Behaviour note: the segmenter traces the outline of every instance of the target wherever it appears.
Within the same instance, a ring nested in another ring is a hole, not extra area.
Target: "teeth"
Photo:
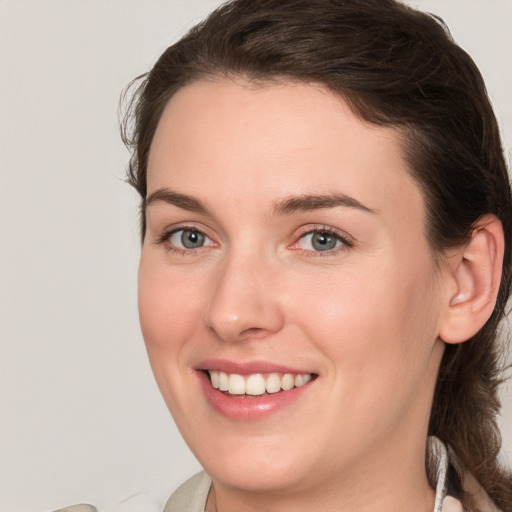
[[[250,375],[245,382],[245,393],[251,395],[262,395],[266,390],[266,382],[264,377],[258,373],[254,375]]]
[[[223,372],[215,372],[213,373],[218,373],[219,377],[219,385],[218,389],[221,391],[228,391],[229,389],[229,378],[227,374]],[[213,380],[212,383],[213,385]]]
[[[275,393],[281,391],[281,379],[279,375],[275,373],[271,373],[267,378],[266,381],[266,391],[269,393]]]
[[[281,384],[282,389],[285,390],[289,390],[293,388],[295,384],[295,379],[293,375],[289,374],[285,374],[282,379]]]
[[[212,385],[213,387],[217,389],[219,388],[220,380],[219,372],[211,372],[210,374]]]
[[[287,391],[293,388],[302,386],[312,380],[312,374],[301,374],[293,375],[288,373],[284,374],[272,373],[266,376],[262,374],[253,374],[248,376],[244,376],[237,374],[228,374],[223,372],[208,370],[213,388],[226,391],[233,395],[246,395],[258,396],[262,395],[266,392],[270,394],[279,392],[280,390]]]
[[[298,387],[302,386],[304,383],[304,376],[302,375],[297,375],[294,380],[294,385]]]
[[[299,387],[309,382],[312,378],[311,374],[300,374],[295,377],[295,387]]]
[[[241,375],[235,374],[229,374],[229,393],[237,395],[245,394],[245,379]]]

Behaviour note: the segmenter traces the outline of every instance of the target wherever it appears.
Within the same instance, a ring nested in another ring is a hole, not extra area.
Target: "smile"
[[[289,408],[294,404],[304,403],[307,397],[316,397],[320,374],[309,372],[303,368],[299,369],[263,361],[254,361],[238,362],[220,359],[210,359],[201,362],[195,366],[195,373],[207,403],[220,415],[231,420],[245,422],[259,421],[274,415]]]
[[[263,396],[267,394],[272,394],[284,391],[288,391],[296,387],[300,387],[310,382],[313,378],[313,374],[300,374],[294,375],[290,373],[275,373],[263,374],[259,373],[247,375],[241,375],[234,373],[229,374],[225,372],[213,370],[207,370],[211,384],[214,388],[232,395]]]

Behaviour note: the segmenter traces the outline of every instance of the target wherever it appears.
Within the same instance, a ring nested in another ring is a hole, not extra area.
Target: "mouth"
[[[266,361],[251,361],[239,362],[223,359],[208,359],[195,366],[196,375],[207,402],[217,413],[226,418],[244,423],[263,420],[293,406],[292,404],[309,403],[305,397],[316,397],[317,395],[313,390],[318,387],[314,384],[319,380],[319,374]]]
[[[204,370],[213,388],[229,396],[253,398],[276,394],[286,392],[304,386],[316,378],[316,374],[308,373],[295,374],[287,373],[258,373],[243,375],[215,370]]]

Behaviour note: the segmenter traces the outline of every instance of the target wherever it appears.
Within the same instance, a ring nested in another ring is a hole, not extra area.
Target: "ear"
[[[504,247],[504,239],[502,225],[498,218],[490,213],[479,219],[475,226],[469,241],[464,247],[457,251],[456,255],[449,259],[450,284],[447,292],[445,308],[441,318],[439,337],[447,343],[454,344],[466,341],[478,332],[490,317],[495,305],[501,278]]]

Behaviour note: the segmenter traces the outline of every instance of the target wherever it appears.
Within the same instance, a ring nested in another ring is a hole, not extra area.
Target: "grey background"
[[[122,180],[128,155],[119,139],[116,112],[120,91],[135,76],[146,71],[168,45],[219,2],[213,0],[0,0],[0,501],[0,512],[44,511],[87,500],[103,507],[139,492],[152,496],[156,505],[182,480],[200,468],[182,441],[160,397],[149,368],[137,321],[136,282],[138,247],[137,196]],[[506,0],[410,0],[411,4],[444,16],[457,41],[470,52],[484,73],[502,128],[509,156],[512,146],[512,1]],[[503,455],[512,461],[512,389],[504,393],[504,413],[501,420],[505,443]],[[123,510],[143,510],[134,499]]]

